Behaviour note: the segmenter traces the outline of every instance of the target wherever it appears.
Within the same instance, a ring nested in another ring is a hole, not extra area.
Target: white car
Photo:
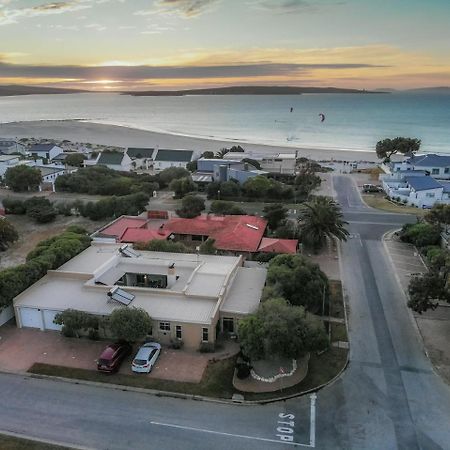
[[[156,362],[160,354],[161,350],[161,344],[153,342],[150,342],[145,344],[140,348],[132,362],[132,371],[140,373],[149,373],[152,369]]]

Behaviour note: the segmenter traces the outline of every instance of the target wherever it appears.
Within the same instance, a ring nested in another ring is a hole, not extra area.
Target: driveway
[[[107,343],[103,341],[93,341],[86,339],[66,338],[58,332],[50,331],[43,331],[32,329],[19,329],[12,325],[6,325],[0,328],[0,371],[26,372],[35,363],[40,363],[92,370],[96,370],[96,360]],[[151,374],[145,375],[154,378],[177,381],[196,383],[200,382],[209,360],[210,356],[196,352],[163,348],[161,355]],[[119,372],[125,374],[131,374],[131,361],[137,349],[137,345],[135,349],[128,359],[124,361]]]

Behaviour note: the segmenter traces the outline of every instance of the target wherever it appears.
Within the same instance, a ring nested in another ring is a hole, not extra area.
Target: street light
[[[217,192],[218,200],[220,200],[220,192],[221,194],[220,190],[220,188]]]

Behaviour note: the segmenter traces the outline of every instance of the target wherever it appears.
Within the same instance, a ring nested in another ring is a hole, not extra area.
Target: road
[[[0,429],[95,449],[248,449],[282,449],[294,446],[324,449],[420,449],[429,450],[450,448],[450,390],[433,371],[430,363],[424,354],[420,338],[407,308],[404,296],[393,274],[381,241],[382,234],[413,218],[376,211],[364,205],[350,177],[334,176],[334,187],[352,236],[341,248],[341,268],[349,309],[350,331],[350,362],[347,370],[338,381],[317,393],[317,399],[308,396],[262,406],[229,405],[167,398],[90,386],[77,385],[49,380],[31,379],[15,375],[0,375]]]

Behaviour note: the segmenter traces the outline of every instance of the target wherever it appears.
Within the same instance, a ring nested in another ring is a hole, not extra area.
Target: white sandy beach
[[[358,151],[299,148],[265,145],[237,141],[224,141],[205,138],[189,137],[155,132],[112,125],[108,125],[71,120],[63,120],[59,121],[43,121],[6,123],[0,124],[0,138],[42,138],[62,140],[66,139],[73,142],[88,143],[125,147],[153,147],[194,150],[198,154],[208,150],[216,152],[222,148],[240,144],[247,150],[270,154],[278,152],[290,152],[296,149],[299,156],[303,156],[318,160],[374,161],[378,161],[375,151],[359,152]]]

